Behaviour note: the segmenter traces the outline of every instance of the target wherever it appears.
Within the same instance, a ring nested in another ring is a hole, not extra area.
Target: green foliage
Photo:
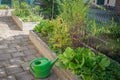
[[[56,20],[50,20],[52,21],[48,20],[43,20],[40,22],[41,23],[37,25],[34,29],[36,32],[41,34],[41,36],[47,37],[49,41],[48,40],[49,47],[57,53],[62,53],[62,52],[66,47],[71,46],[71,42],[70,37],[68,26],[63,22],[61,18],[57,18]]]
[[[112,26],[111,25],[109,29],[110,31],[109,35],[113,38],[117,39],[120,38],[120,25],[114,24]]]
[[[44,36],[48,37],[53,31],[54,25],[53,26],[50,20],[42,20],[39,24],[35,26],[34,30],[38,33],[41,33],[42,36]]]
[[[56,51],[54,52],[61,53],[62,50],[63,52],[65,48],[69,46],[71,46],[71,41],[70,37],[69,30],[68,26],[63,22],[62,18],[57,18],[57,19],[52,21],[52,23],[54,26],[54,30],[50,38],[49,37],[50,41],[49,39],[49,45],[51,45],[51,48],[54,50]]]
[[[19,2],[19,0],[12,0],[12,8],[17,9],[20,7]]]
[[[101,54],[98,54],[98,55],[91,51],[91,50],[84,48],[78,48],[74,50],[69,47],[64,51],[64,53],[59,55],[59,59],[60,65],[61,66],[69,70],[71,70],[72,73],[76,74],[81,77],[82,77],[83,80],[118,80],[120,79],[119,74],[120,76],[120,70],[119,65],[118,65],[114,62],[109,59],[105,56]]]
[[[88,7],[90,6],[84,4],[84,0],[63,0],[63,13],[61,14],[63,19],[65,20],[63,21],[66,21],[70,26],[74,27],[78,24],[81,26],[85,25],[84,24],[84,20],[85,22],[89,9]]]
[[[9,8],[8,5],[0,5],[0,9],[8,9]]]
[[[98,23],[94,20],[90,20],[89,18],[86,22],[86,28],[85,29],[88,34],[87,33],[88,38],[90,36],[98,36],[103,33],[108,33],[109,31],[108,27],[108,23],[101,23],[103,22],[99,23]]]
[[[37,22],[41,20],[43,18],[41,16],[34,14],[34,12],[30,5],[29,5],[25,2],[24,1],[20,3],[18,2],[20,1],[13,1],[15,5],[16,4],[19,6],[15,6],[14,5],[15,9],[13,12],[14,15],[20,17],[23,21],[28,22],[33,22],[33,21]],[[18,5],[18,3],[19,3],[19,4]]]
[[[86,28],[85,24],[87,16],[89,9],[89,5],[86,4],[85,6],[84,0],[63,0],[62,9],[63,9],[63,13],[61,14],[61,18],[62,17],[64,21],[69,27],[70,36],[72,41],[72,45],[76,47],[80,46],[80,44],[85,34],[85,26]]]
[[[50,19],[56,18],[58,14],[59,15],[60,14],[62,10],[61,6],[62,0],[42,0],[42,4],[46,6],[41,7],[42,9],[43,16],[44,14],[45,16],[46,17]]]

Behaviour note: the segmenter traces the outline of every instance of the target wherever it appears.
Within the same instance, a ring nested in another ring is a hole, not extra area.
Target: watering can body
[[[46,58],[38,58],[33,60],[30,62],[30,69],[36,78],[44,78],[49,76],[50,75],[50,71],[53,66],[58,59],[59,58],[54,59],[56,60],[50,61]]]

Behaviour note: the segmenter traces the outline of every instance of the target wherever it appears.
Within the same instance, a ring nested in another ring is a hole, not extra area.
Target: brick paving
[[[54,70],[51,70],[51,76],[47,77],[49,78],[43,79],[36,79],[31,73],[29,69],[29,63],[31,60],[41,56],[35,48],[33,44],[30,41],[28,36],[29,32],[27,31],[21,31],[18,27],[13,21],[11,17],[0,17],[0,80],[60,80],[56,74],[54,74]]]

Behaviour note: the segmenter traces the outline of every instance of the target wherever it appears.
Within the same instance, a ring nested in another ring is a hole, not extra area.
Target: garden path
[[[11,17],[7,17],[3,16],[5,17],[0,17],[0,80],[60,80],[58,76],[56,75],[54,70],[51,70],[51,74],[50,77],[49,77],[45,79],[37,79],[30,73],[29,68],[29,62],[33,59],[37,58],[38,57],[42,57],[38,52],[30,41],[28,36],[29,32],[27,31],[21,31],[18,27],[13,21]]]

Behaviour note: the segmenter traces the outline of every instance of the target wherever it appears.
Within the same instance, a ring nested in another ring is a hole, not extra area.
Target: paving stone
[[[6,75],[5,69],[4,68],[0,68],[0,78],[3,77],[7,76]]]
[[[8,45],[9,48],[13,48],[17,46],[17,44],[13,43],[12,45],[11,43],[9,44]]]
[[[29,73],[27,72],[23,72],[21,73],[17,73],[16,76],[17,80],[34,80],[33,76]]]
[[[24,37],[20,36],[15,36],[15,39],[22,39]]]
[[[30,39],[28,38],[21,38],[21,41],[28,41]]]
[[[31,45],[29,45],[28,48],[31,49],[35,49],[35,46]]]
[[[8,65],[10,65],[9,61],[5,60],[1,61],[0,62],[0,67],[10,66]]]
[[[3,45],[0,45],[0,49],[8,48],[9,47],[5,44],[1,44]]]
[[[5,50],[9,53],[12,53],[17,52],[17,49],[15,48],[9,48]]]
[[[24,59],[26,61],[30,61],[36,58],[34,55],[27,55],[29,56],[25,56]]]
[[[0,80],[16,80],[15,76],[8,76],[4,78],[0,78]]]
[[[9,76],[8,75],[7,80],[16,80],[15,76],[11,75],[13,76]]]
[[[33,49],[28,50],[24,51],[25,56],[26,55],[29,55],[37,53],[37,50]]]
[[[19,51],[23,51],[28,50],[27,46],[16,46],[17,50]]]
[[[10,59],[10,62],[12,65],[16,65],[14,64],[19,65],[25,62],[19,57],[20,58],[16,58]]]
[[[1,78],[0,80],[8,80],[5,78]]]
[[[24,70],[29,70],[30,66],[29,68],[29,63],[27,62],[25,63],[24,63],[21,65]]]
[[[10,36],[12,37],[8,37],[7,39],[7,43],[9,40],[14,40],[14,37]]]
[[[15,52],[17,53],[12,53],[12,56],[15,57],[19,57],[24,56],[24,53],[22,52]]]
[[[6,60],[11,58],[11,55],[9,54],[0,54],[0,60]]]
[[[0,49],[0,54],[7,53],[5,50],[6,49]]]
[[[16,73],[15,74],[23,71],[23,70],[20,66],[16,65],[11,65],[7,67],[6,70],[8,75],[12,74]]]

